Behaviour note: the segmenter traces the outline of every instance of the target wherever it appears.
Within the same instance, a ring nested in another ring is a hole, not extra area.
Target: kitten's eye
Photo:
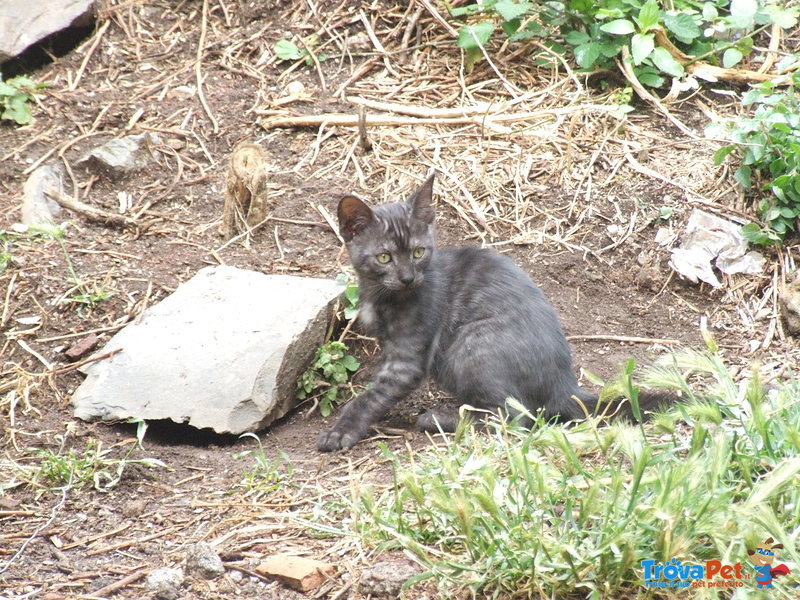
[[[425,255],[425,248],[423,247],[418,247],[413,250],[412,254],[413,258],[418,259]]]
[[[381,253],[376,256],[377,261],[382,264],[386,264],[390,262],[392,259],[391,254],[387,253],[383,252],[385,253]]]

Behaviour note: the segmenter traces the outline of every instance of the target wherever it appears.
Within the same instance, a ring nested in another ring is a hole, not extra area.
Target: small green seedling
[[[659,209],[659,215],[656,220],[658,222],[666,222],[674,216],[674,209],[670,207],[666,206],[661,206]]]
[[[310,66],[314,63],[314,57],[320,62],[327,60],[328,56],[323,53],[315,53],[313,49],[319,42],[318,36],[314,35],[304,39],[303,48],[289,40],[280,40],[273,46],[273,50],[276,56],[280,59],[286,61],[304,60],[306,64]]]
[[[339,283],[347,284],[343,293],[343,297],[345,301],[344,313],[344,317],[346,320],[350,320],[354,318],[358,312],[359,294],[358,283],[351,277],[344,273],[340,273],[335,280]]]
[[[94,308],[100,303],[108,299],[114,295],[114,292],[106,288],[104,284],[94,281],[90,284],[83,280],[74,279],[70,279],[70,283],[73,283],[77,288],[77,292],[65,298],[63,302],[77,307],[79,314],[83,314],[85,310]]]
[[[23,76],[19,76],[4,81],[0,78],[0,119],[13,121],[20,125],[24,125],[29,123],[32,117],[29,103],[35,99],[36,94],[35,90],[45,87],[45,84],[37,84],[29,78]]]
[[[350,373],[355,372],[360,366],[359,361],[353,356],[347,353],[349,349],[343,342],[331,341],[318,348],[310,366],[299,378],[297,384],[297,397],[302,400],[314,395],[320,394],[319,401],[320,413],[324,416],[329,416],[333,407],[344,402]]]
[[[2,274],[8,267],[14,263],[14,257],[11,249],[12,245],[12,241],[5,231],[0,231],[0,274]]]
[[[258,436],[250,432],[239,435],[240,439],[247,437],[254,439],[258,446],[258,450],[248,450],[233,456],[238,459],[252,456],[256,465],[251,469],[244,471],[242,480],[237,487],[245,490],[245,496],[251,497],[256,500],[277,490],[290,480],[294,471],[294,467],[289,456],[282,450],[278,450],[278,457],[272,460],[267,457],[262,443]]]

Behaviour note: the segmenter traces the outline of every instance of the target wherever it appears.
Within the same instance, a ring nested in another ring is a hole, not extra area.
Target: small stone
[[[596,282],[600,282],[605,280],[605,278],[602,274],[597,271],[593,270],[589,270],[588,272],[587,270],[586,276],[588,279]]]
[[[383,561],[377,563],[368,569],[362,572],[359,583],[359,592],[364,595],[383,596],[396,598],[399,594],[403,585],[412,577],[419,574],[419,569],[414,565],[406,561]]]
[[[225,568],[218,554],[213,550],[209,544],[201,542],[189,547],[186,557],[186,568],[189,573],[209,580],[218,578],[225,573]]]
[[[64,171],[58,163],[47,163],[34,170],[27,179],[23,187],[23,197],[21,207],[21,223],[25,225],[50,224],[54,223],[61,210],[57,203],[44,193],[49,190],[63,194],[63,185]]]
[[[661,227],[657,230],[654,241],[658,244],[662,246],[667,246],[673,244],[677,237],[677,236],[671,228],[665,227]]]
[[[239,584],[243,581],[244,577],[243,573],[239,571],[234,569],[229,574],[230,579],[235,583]]]
[[[101,146],[93,150],[81,159],[77,164],[92,167],[96,170],[114,175],[121,175],[137,171],[149,166],[155,162],[159,153],[152,148],[160,143],[160,138],[151,131],[141,134],[112,139]]]
[[[82,338],[63,353],[69,360],[74,361],[84,356],[93,350],[99,342],[99,337],[94,333],[92,333]]]
[[[335,573],[335,568],[332,564],[317,560],[285,554],[278,554],[267,559],[257,566],[255,571],[264,576],[274,578],[295,589],[306,592],[317,588],[329,577]]]
[[[297,96],[303,94],[305,91],[305,86],[302,82],[298,81],[291,81],[286,87],[286,92],[288,95]]]
[[[175,99],[186,100],[190,99],[196,95],[196,87],[192,85],[185,85],[183,86],[178,86],[172,89],[167,93],[167,97]]]
[[[658,268],[652,267],[645,267],[639,270],[636,280],[638,286],[647,289],[652,292],[658,292],[662,286],[664,277]]]
[[[165,568],[153,570],[149,573],[145,583],[147,589],[157,598],[164,600],[175,600],[180,595],[180,588],[184,579],[184,574],[182,569]]]
[[[88,587],[91,592],[95,592],[103,588],[116,582],[116,580],[109,576],[100,576],[91,580]]]
[[[143,499],[137,499],[127,502],[122,508],[122,514],[127,518],[133,518],[141,516],[147,510],[147,500]]]
[[[370,37],[366,32],[362,31],[348,37],[346,41],[348,48],[352,51],[364,51],[372,49],[372,43]]]

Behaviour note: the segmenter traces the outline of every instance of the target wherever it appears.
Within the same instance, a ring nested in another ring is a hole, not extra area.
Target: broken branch
[[[136,220],[126,216],[115,214],[74,199],[53,189],[44,191],[44,194],[56,201],[58,204],[67,209],[82,215],[91,221],[100,222],[107,224],[122,226],[137,226],[138,224]]]
[[[694,61],[694,58],[684,53],[673,44],[663,29],[656,29],[655,34],[655,41],[657,45],[667,50],[673,58],[682,64],[688,73],[706,81],[727,81],[744,84],[753,83],[758,83],[771,80],[779,75],[774,73],[770,74],[763,71],[756,71],[741,69],[719,67],[702,61]],[[778,36],[774,35],[775,31],[773,27],[773,39],[780,39],[780,28],[778,28]]]
[[[351,102],[374,109],[400,113],[413,116],[366,115],[363,121],[366,126],[411,126],[428,124],[437,125],[454,125],[473,124],[484,127],[500,134],[512,133],[512,129],[501,124],[550,117],[582,111],[592,111],[612,113],[619,108],[615,105],[588,104],[559,107],[534,111],[500,114],[493,112],[485,105],[448,109],[432,108],[377,102],[361,99],[349,98]],[[329,113],[327,114],[294,116],[290,115],[276,117],[258,122],[265,129],[297,127],[340,126],[359,126],[359,114]]]
[[[615,341],[631,343],[662,344],[663,345],[676,345],[680,344],[680,340],[624,336],[608,335],[571,335],[566,338],[571,341],[577,340],[586,341]]]

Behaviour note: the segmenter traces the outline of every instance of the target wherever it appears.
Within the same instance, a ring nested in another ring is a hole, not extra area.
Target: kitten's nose
[[[401,283],[407,286],[408,286],[414,282],[414,275],[411,273],[402,273],[400,274],[399,275],[399,279]]]

